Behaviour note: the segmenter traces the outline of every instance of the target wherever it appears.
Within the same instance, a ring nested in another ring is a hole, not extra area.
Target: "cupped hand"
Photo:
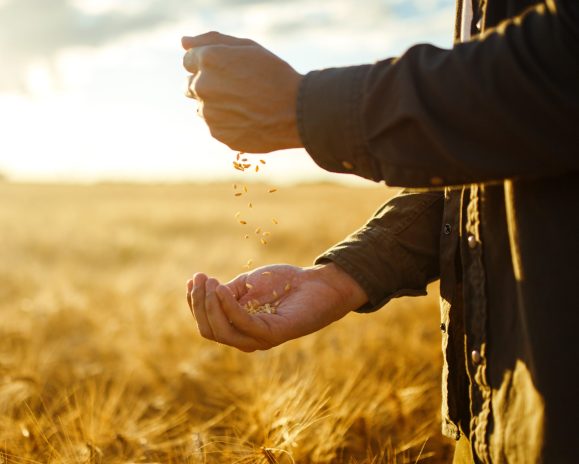
[[[324,327],[364,304],[368,297],[354,279],[333,263],[304,268],[287,265],[270,265],[241,275],[225,285],[199,272],[187,284],[187,294],[189,305],[196,318],[200,334],[204,337],[248,352],[267,349],[289,340],[311,333]],[[268,304],[276,309],[273,313],[248,314],[247,305],[256,306]]]
[[[187,95],[199,101],[198,114],[205,119],[213,137],[235,150],[250,153],[265,153],[281,149],[302,147],[296,120],[296,103],[299,84],[303,76],[297,72],[287,63],[257,43],[248,39],[242,39],[213,32],[193,37],[183,37],[182,44],[187,51],[183,59],[184,66],[191,74]]]

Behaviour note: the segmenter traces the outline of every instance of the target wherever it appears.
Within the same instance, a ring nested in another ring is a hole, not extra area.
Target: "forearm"
[[[387,184],[409,187],[426,187],[490,181],[514,177],[555,174],[579,169],[577,125],[579,114],[579,4],[570,0],[562,0],[556,4],[539,5],[519,18],[505,23],[470,42],[445,51],[428,45],[417,45],[400,58],[365,66],[325,70],[308,74],[302,83],[298,103],[298,125],[306,148],[316,162],[329,171],[349,172],[374,180],[386,180]]]
[[[364,288],[343,268],[335,262],[321,260],[321,262],[312,267],[309,271],[315,274],[317,279],[321,279],[329,286],[334,288],[336,292],[340,295],[339,300],[343,303],[337,308],[336,320],[342,317],[349,312],[357,309],[365,305],[369,302],[369,298]]]

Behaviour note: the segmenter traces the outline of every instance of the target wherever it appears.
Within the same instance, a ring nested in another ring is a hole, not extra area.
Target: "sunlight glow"
[[[71,0],[70,3],[81,11],[92,15],[96,15],[111,11],[135,11],[139,9],[139,5],[140,3],[142,8],[142,2],[131,0],[124,0],[122,3],[117,0]]]
[[[107,179],[156,180],[205,180],[231,178],[229,148],[212,139],[204,123],[195,115],[196,103],[183,97],[186,72],[181,68],[182,54],[179,37],[214,30],[255,39],[304,73],[317,68],[370,62],[400,53],[418,40],[430,40],[443,45],[450,45],[452,8],[447,0],[430,0],[428,4],[372,1],[362,10],[354,0],[332,0],[320,5],[305,1],[249,3],[201,1],[193,6],[182,0],[167,2],[152,0],[145,5],[139,0],[54,0],[54,15],[34,19],[33,23],[46,29],[38,32],[43,38],[42,51],[37,50],[28,42],[18,49],[0,40],[0,53],[7,55],[4,74],[0,79],[0,172],[16,180],[90,180]],[[271,155],[271,173],[277,180],[352,179],[352,176],[336,176],[319,169],[302,149]],[[0,39],[4,23],[46,11],[46,5],[37,12],[33,0],[0,0]],[[429,13],[427,17],[407,17],[398,10],[408,7]],[[63,28],[62,37],[53,31]]]
[[[45,64],[37,62],[30,65],[26,76],[27,88],[33,97],[42,97],[50,94],[54,91],[55,84],[53,75]]]

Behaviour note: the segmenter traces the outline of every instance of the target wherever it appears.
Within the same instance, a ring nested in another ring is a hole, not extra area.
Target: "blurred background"
[[[170,181],[222,179],[230,177],[228,148],[211,139],[205,126],[195,115],[195,103],[183,97],[186,73],[182,68],[181,36],[198,34],[211,30],[254,39],[282,57],[302,73],[318,68],[366,63],[400,54],[416,42],[430,42],[446,48],[451,44],[454,9],[452,0],[327,0],[323,2],[243,0],[0,0],[0,172],[14,180],[94,181],[103,180]],[[303,152],[277,153],[270,175],[278,182],[329,178]]]
[[[0,0],[0,343],[0,464],[152,463],[364,464],[449,463],[454,445],[440,434],[440,333],[436,283],[427,297],[396,299],[372,315],[351,314],[326,329],[265,352],[246,354],[201,338],[185,302],[185,280],[199,270],[225,281],[249,268],[277,262],[309,266],[316,256],[362,225],[397,190],[344,175],[324,173],[300,149],[269,155],[259,174],[233,170],[234,152],[212,139],[196,112],[196,103],[184,97],[186,73],[182,68],[181,37],[213,30],[257,40],[303,73],[318,68],[370,62],[399,54],[418,41],[450,46],[454,12],[450,0],[328,0],[324,1],[182,0]],[[248,223],[240,225],[236,212]]]

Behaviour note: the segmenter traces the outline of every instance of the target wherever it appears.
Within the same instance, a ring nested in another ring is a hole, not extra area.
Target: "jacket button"
[[[431,177],[430,180],[431,185],[435,186],[439,186],[443,184],[443,182],[444,182],[442,178],[437,176],[433,176],[435,177]]]
[[[444,333],[446,333],[446,325],[443,323],[441,323],[440,326],[440,330]]]
[[[452,230],[452,226],[448,223],[444,225],[444,227],[443,231],[445,235],[450,235],[450,234]]]
[[[478,365],[482,361],[482,357],[479,351],[477,350],[473,350],[471,353],[471,359],[474,365]]]
[[[473,235],[469,235],[467,239],[468,244],[469,248],[473,249],[476,248],[477,244],[477,241],[475,236]]]
[[[354,169],[354,165],[351,162],[347,161],[342,161],[342,165],[345,169],[349,170],[353,170]]]

